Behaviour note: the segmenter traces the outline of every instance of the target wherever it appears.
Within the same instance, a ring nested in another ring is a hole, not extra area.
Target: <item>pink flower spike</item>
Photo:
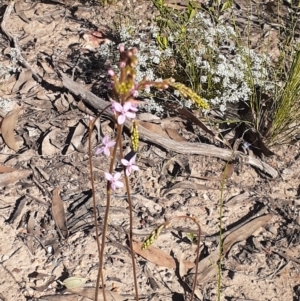
[[[119,125],[125,124],[124,123],[126,119],[126,116],[124,114],[120,114],[122,115],[119,115],[117,120]]]
[[[102,146],[97,149],[95,153],[97,155],[104,153],[108,158],[110,155],[110,148],[111,148],[117,143],[114,141],[110,141],[108,135],[105,135],[102,140]]]
[[[122,174],[118,172],[113,175],[109,173],[105,172],[105,176],[106,180],[110,182],[110,186],[113,191],[115,191],[117,187],[118,188],[123,188],[124,186],[124,185],[121,181],[117,181],[120,179],[121,175]]]
[[[134,155],[129,161],[125,159],[121,159],[121,163],[126,167],[126,176],[129,176],[131,174],[132,170],[138,171],[139,169],[139,167],[133,163],[135,163],[135,161],[136,157]]]
[[[119,46],[119,50],[120,52],[124,52],[125,48],[123,44],[122,44],[120,45]]]
[[[137,107],[134,105],[129,101],[122,106],[120,103],[114,102],[112,104],[112,110],[119,113],[118,119],[117,120],[119,125],[123,124],[125,122],[126,118],[126,117],[130,119],[134,119],[136,116],[135,112],[138,111]]]
[[[123,108],[121,104],[117,102],[113,102],[112,105],[112,109],[114,112],[118,112],[121,113]]]

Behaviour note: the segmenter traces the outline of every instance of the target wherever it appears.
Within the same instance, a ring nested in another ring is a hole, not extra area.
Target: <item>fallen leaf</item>
[[[12,224],[21,213],[25,205],[27,200],[26,197],[21,197],[21,198],[17,200],[14,210],[10,216],[7,221],[8,223]]]
[[[157,264],[157,265],[166,267],[171,268],[176,268],[176,264],[175,259],[160,249],[150,246],[146,249],[142,251],[142,242],[138,242],[134,241],[132,243],[134,252],[151,262]]]
[[[78,122],[78,123],[75,128],[72,129],[73,132],[71,140],[70,145],[66,146],[68,147],[66,151],[64,150],[62,151],[63,155],[68,154],[74,151],[75,150],[81,150],[82,152],[83,147],[82,143],[82,139],[86,131],[86,127],[82,122]]]
[[[30,21],[25,14],[24,11],[21,6],[21,1],[16,1],[15,4],[14,8],[15,8],[16,13],[24,22],[29,23]]]
[[[229,163],[227,164],[226,164],[223,175],[224,178],[227,179],[231,178],[232,174],[233,176],[234,168],[234,164],[230,163]]]
[[[244,193],[234,196],[231,198],[226,202],[226,206],[231,205],[229,206],[234,206],[239,203],[241,203],[246,200],[250,197],[250,193],[248,192],[244,192]]]
[[[86,282],[87,279],[86,278],[76,277],[70,277],[66,279],[63,282],[59,281],[62,284],[68,289],[74,289],[82,287]]]
[[[35,222],[34,215],[35,214],[31,213],[29,219],[28,218],[27,229],[27,233],[30,234],[27,238],[27,246],[31,254],[35,255],[33,235],[35,234]]]
[[[94,300],[95,296],[95,288],[91,287],[93,288],[78,288],[68,289],[68,291],[75,293],[81,296],[89,298],[92,300]],[[115,292],[105,290],[106,294],[106,301],[123,301],[128,300],[128,296],[123,296]],[[102,289],[99,288],[98,293],[98,301],[102,301],[103,299],[103,294]]]
[[[184,259],[185,254],[183,253],[182,253],[179,260],[179,274],[182,280],[187,273],[189,268],[186,265]]]
[[[179,194],[182,190],[186,189],[201,190],[215,190],[218,188],[212,188],[208,187],[205,185],[188,181],[182,181],[175,184],[170,188],[165,190],[163,193],[164,196],[168,194],[173,193],[173,194],[179,192]],[[175,190],[177,191],[174,191]]]
[[[8,166],[0,165],[0,174],[2,173],[6,173],[14,171],[17,171],[17,169],[13,168]]]
[[[103,32],[98,31],[94,31],[92,32],[86,33],[83,35],[83,39],[87,42],[84,43],[83,48],[91,50],[93,50],[98,47],[102,44],[107,44],[111,42],[112,41],[108,39]]]
[[[191,121],[195,124],[199,126],[200,128],[213,137],[217,136],[213,131],[209,129],[206,125],[195,116],[192,112],[185,108],[178,108],[177,111],[181,114],[185,116],[187,120]]]
[[[219,176],[206,176],[208,177],[202,176],[195,176],[195,178],[203,180],[216,181],[224,181],[224,179],[228,179],[233,175],[234,169],[234,164],[230,163],[227,163],[221,175]]]
[[[43,301],[78,301],[78,296],[77,294],[73,294],[65,295],[67,294],[61,295],[63,294],[59,294],[55,295],[49,295],[43,296],[36,300]]]
[[[56,277],[54,276],[50,276],[48,280],[47,278],[47,280],[43,285],[36,287],[38,286],[34,287],[31,287],[37,291],[41,292],[45,291],[48,288],[51,283],[53,283]]]
[[[159,121],[162,119],[156,115],[149,113],[139,113],[138,115],[137,113],[138,119],[138,120],[143,121],[150,121],[150,122],[154,120]]]
[[[15,170],[10,172],[4,173],[0,173],[0,186],[4,186],[3,187],[16,182],[21,179],[26,178],[33,173],[32,172],[31,170]]]
[[[252,220],[248,223],[231,233],[224,239],[223,246],[223,253],[225,256],[227,252],[228,253],[234,243],[245,240],[257,230],[261,227],[268,223],[273,216],[272,214],[268,214],[257,218]]]
[[[165,129],[170,138],[175,141],[179,142],[183,142],[187,141],[186,139],[179,134],[177,130],[169,128],[167,128]]]
[[[31,71],[27,69],[23,69],[19,76],[19,77],[12,90],[13,93],[18,92],[23,85],[31,79],[32,79],[32,73]]]
[[[60,149],[53,144],[53,143],[55,139],[56,135],[59,131],[58,129],[56,129],[49,131],[44,137],[43,142],[42,140],[41,151],[42,155],[45,155],[50,156],[55,155],[60,152]]]
[[[57,188],[53,190],[52,205],[52,212],[53,218],[55,222],[59,232],[62,238],[66,239],[68,236],[68,232],[67,225],[64,208],[63,203],[59,195],[60,190],[61,189]]]
[[[140,121],[139,120],[138,125],[141,126],[154,133],[160,135],[160,136],[165,138],[169,138],[168,134],[163,130],[161,126],[153,123],[148,122],[144,122]]]
[[[154,278],[154,277],[150,269],[147,264],[144,267],[144,272],[145,274],[148,278],[149,285],[150,285],[153,291],[157,291],[155,290],[159,289],[159,285],[158,284]]]
[[[17,145],[15,138],[14,131],[18,116],[21,109],[19,106],[18,108],[16,108],[6,115],[1,124],[1,130],[3,138],[7,146],[17,152],[19,148]]]
[[[238,242],[246,239],[261,227],[268,223],[272,217],[272,214],[268,214],[251,220],[250,222],[242,226],[225,237],[223,244],[223,256],[227,254],[230,250],[233,245]],[[217,263],[219,259],[219,249],[217,249],[199,263],[199,267],[197,281],[199,284],[207,281],[218,273],[218,268]],[[193,277],[192,273],[189,277]]]
[[[144,250],[142,250],[142,242],[140,242],[132,241],[134,252],[141,256],[147,260],[160,266],[163,266],[169,268],[176,268],[176,263],[175,259],[162,250],[155,247],[151,246]],[[193,262],[185,261],[184,262],[187,268],[193,268],[195,264]]]

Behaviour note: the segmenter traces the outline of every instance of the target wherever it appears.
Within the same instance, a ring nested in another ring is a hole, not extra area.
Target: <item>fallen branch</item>
[[[178,142],[161,136],[152,132],[141,126],[139,128],[139,135],[142,140],[151,142],[164,148],[167,150],[183,154],[195,154],[219,158],[227,161],[232,159],[232,150],[222,149],[215,146],[202,143]],[[91,92],[87,91],[84,86],[75,82],[65,74],[59,71],[58,71],[62,79],[63,86],[77,96],[81,96],[84,101],[97,110],[103,110],[107,106],[107,102],[100,98]],[[242,162],[257,168],[267,174],[273,179],[277,177],[278,175],[277,171],[267,164],[256,158],[251,157],[241,152],[237,151],[236,150],[234,158],[239,158]],[[110,118],[113,118],[113,113],[107,110],[104,115]],[[131,123],[127,121],[124,125],[130,129]]]

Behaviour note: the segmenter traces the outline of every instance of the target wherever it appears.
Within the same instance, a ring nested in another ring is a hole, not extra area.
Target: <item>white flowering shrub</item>
[[[212,23],[208,15],[202,12],[198,12],[188,24],[186,28],[186,33],[183,40],[182,32],[173,32],[168,36],[168,40],[172,41],[174,56],[181,56],[181,67],[187,71],[192,70],[195,74],[187,74],[192,86],[199,87],[199,92],[213,107],[225,112],[227,103],[236,103],[240,101],[249,102],[255,86],[260,88],[267,93],[272,93],[275,87],[270,80],[271,63],[266,54],[259,54],[250,49],[242,48],[239,47],[237,34],[231,26],[225,25],[220,22],[216,25]]]
[[[228,103],[238,103],[242,101],[249,103],[257,86],[261,91],[270,95],[275,89],[274,85],[270,79],[271,69],[271,64],[267,55],[257,53],[250,49],[240,47],[238,37],[233,27],[224,24],[220,21],[216,24],[212,23],[210,16],[206,13],[199,11],[188,22],[184,23],[180,17],[173,13],[171,17],[176,26],[169,26],[159,24],[141,28],[133,26],[122,27],[117,34],[119,41],[127,47],[137,47],[139,51],[137,56],[139,61],[136,80],[141,81],[146,75],[149,81],[161,78],[174,77],[176,81],[181,82],[191,87],[205,100],[210,104],[211,108],[225,112]],[[149,89],[144,95],[149,99],[145,110],[161,113],[165,110],[162,105],[155,101]],[[103,45],[100,50],[101,55],[111,56],[111,46]],[[182,105],[191,106],[186,102],[174,90],[174,100]],[[112,63],[112,68],[117,70],[117,66]]]

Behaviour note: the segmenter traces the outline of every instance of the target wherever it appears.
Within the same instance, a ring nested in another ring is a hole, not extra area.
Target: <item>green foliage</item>
[[[294,139],[296,136],[300,135],[300,49],[298,49],[294,56],[293,62],[290,70],[289,75],[282,92],[274,104],[273,111],[272,125],[268,133],[269,144],[278,144],[287,143]]]
[[[189,79],[189,83],[196,93],[199,93],[201,88],[197,79],[200,75],[194,63],[190,56],[190,46],[187,37],[188,33],[187,29],[190,22],[195,16],[196,12],[196,8],[191,0],[189,3],[187,9],[182,12],[182,13],[175,10],[169,8],[165,6],[163,0],[153,0],[153,2],[160,14],[156,20],[157,24],[160,29],[157,39],[158,45],[164,50],[170,47],[172,48],[179,59],[183,63],[179,68],[179,69],[175,75],[176,80],[182,82],[187,75]],[[176,33],[176,38],[174,41],[170,41],[169,37],[170,33]],[[176,44],[176,47],[171,46]],[[187,81],[184,82],[186,85]],[[162,74],[164,71],[162,69]]]

